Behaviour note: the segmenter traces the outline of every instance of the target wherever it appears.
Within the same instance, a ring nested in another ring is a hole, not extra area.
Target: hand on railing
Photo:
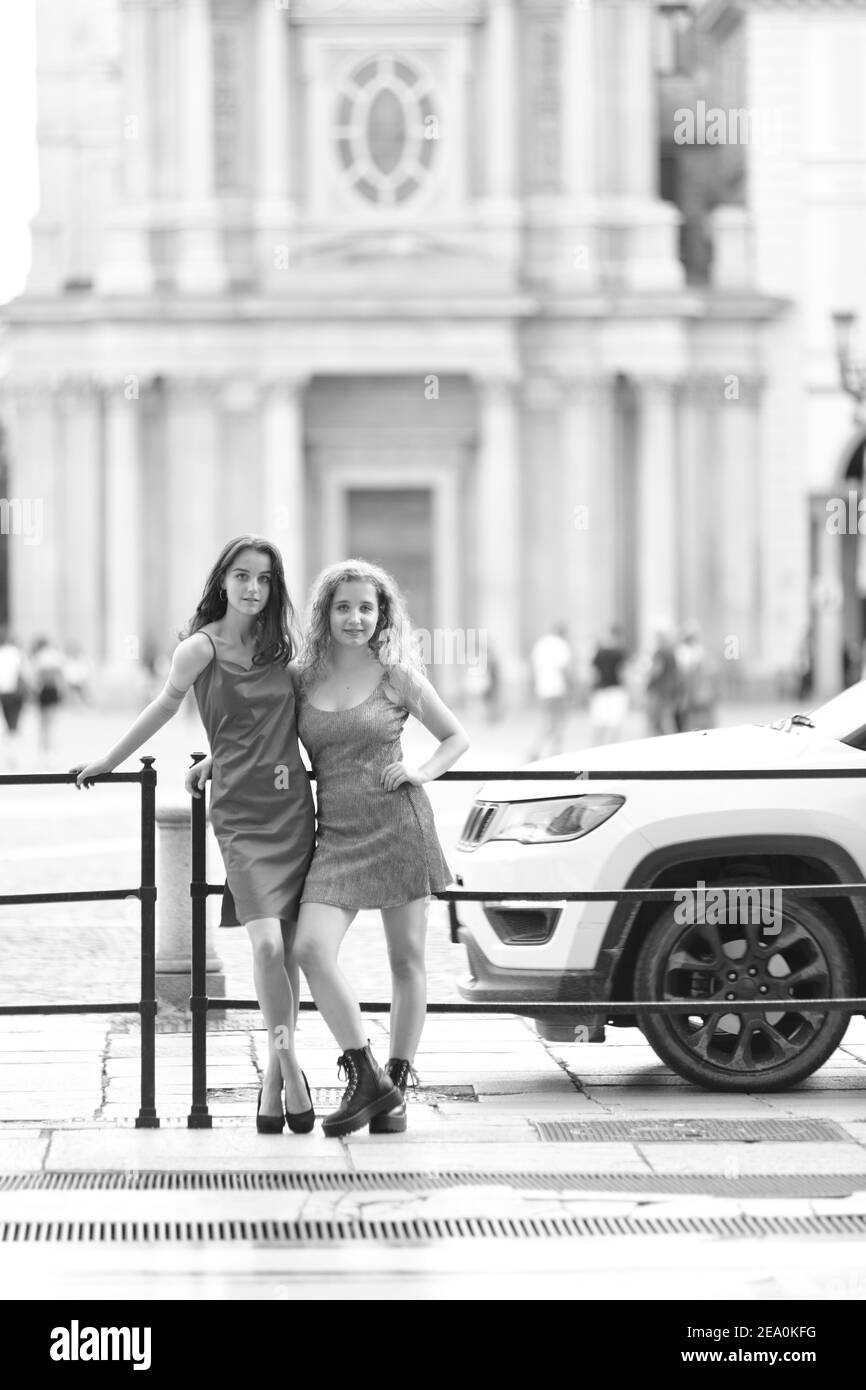
[[[211,777],[213,761],[212,757],[208,756],[197,762],[186,772],[184,785],[187,791],[194,797],[198,798],[202,796],[206,782]]]
[[[70,775],[76,776],[76,789],[84,788],[89,790],[93,784],[93,779],[106,774],[112,771],[112,765],[107,758],[99,758],[87,763],[77,764],[69,770]]]

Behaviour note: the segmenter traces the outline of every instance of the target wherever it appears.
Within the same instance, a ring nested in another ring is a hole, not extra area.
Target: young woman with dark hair
[[[211,819],[227,872],[221,927],[244,925],[252,942],[254,981],[268,1032],[269,1056],[257,1109],[258,1132],[280,1133],[286,1119],[292,1132],[309,1133],[315,1122],[309,1089],[294,1052],[299,980],[292,949],[301,892],[314,845],[314,809],[308,775],[300,756],[295,711],[294,614],[278,549],[262,537],[247,534],[230,541],[222,550],[207,579],[201,599],[174,653],[165,686],[107,755],[72,768],[78,788],[91,786],[93,778],[112,771],[173,717],[191,687],[211,744],[211,757],[188,772],[186,785],[199,796],[212,767]]]

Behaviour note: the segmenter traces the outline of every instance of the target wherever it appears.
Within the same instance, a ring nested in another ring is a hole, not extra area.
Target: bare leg
[[[300,974],[298,964],[294,952],[294,946],[297,929],[297,920],[291,923],[281,923],[284,946],[284,962],[293,997],[293,1018],[294,1030],[296,1033],[298,1024],[300,1005]]]
[[[395,908],[383,909],[381,913],[385,929],[392,979],[392,997],[390,1023],[390,1057],[399,1057],[413,1062],[426,1017],[427,989],[425,954],[427,922],[427,899],[421,898]]]
[[[354,910],[308,902],[301,905],[295,942],[294,954],[308,981],[317,1006],[343,1052],[367,1046],[366,1031],[356,997],[338,964],[339,949],[355,914]]]
[[[280,922],[284,952],[283,956],[284,966],[292,994],[292,1009],[291,1032],[293,1039],[296,1035],[299,1012],[299,970],[292,956],[295,925]],[[283,1082],[281,1066],[278,1050],[285,1047],[282,1036],[275,1040],[274,1034],[268,1029],[268,1061],[266,1073],[266,1086],[268,1091],[275,1088],[278,1092]],[[268,1113],[263,1109],[262,1113]]]
[[[253,970],[256,993],[267,1027],[269,1058],[263,1081],[261,1115],[274,1117],[283,1113],[281,1091],[283,1080],[286,1087],[286,1106],[292,1113],[307,1110],[309,1102],[294,1050],[295,999],[285,967],[285,947],[279,918],[261,918],[245,923],[253,948]]]

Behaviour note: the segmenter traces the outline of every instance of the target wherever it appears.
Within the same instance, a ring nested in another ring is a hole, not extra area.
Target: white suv
[[[814,1072],[838,1046],[850,1021],[845,1014],[809,1011],[808,999],[866,994],[866,896],[796,898],[772,891],[772,885],[862,883],[866,877],[866,777],[618,780],[617,770],[866,769],[866,682],[861,682],[809,714],[773,723],[657,737],[572,753],[532,764],[534,770],[611,771],[602,781],[491,781],[483,786],[465,824],[454,860],[457,884],[470,890],[515,893],[512,901],[451,905],[452,922],[467,951],[470,976],[459,983],[461,996],[534,1017],[541,1035],[562,1038],[588,1022],[596,1039],[608,1023],[640,1027],[659,1057],[680,1075],[705,1087],[731,1091],[764,1091],[791,1086]],[[520,892],[664,887],[690,890],[671,902],[528,902]],[[695,1013],[607,1016],[604,1001],[695,1000]],[[767,997],[767,1013],[700,1012],[699,1001]],[[542,1008],[548,1000],[599,1004],[592,1017]],[[744,884],[757,890],[749,899],[733,891]]]

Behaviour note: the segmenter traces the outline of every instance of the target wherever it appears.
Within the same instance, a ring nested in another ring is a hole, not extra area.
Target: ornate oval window
[[[406,60],[384,54],[360,63],[341,84],[336,109],[336,146],[338,158],[346,183],[371,203],[387,206],[399,205],[415,194],[429,176],[438,133],[437,120],[430,94],[431,82]]]

